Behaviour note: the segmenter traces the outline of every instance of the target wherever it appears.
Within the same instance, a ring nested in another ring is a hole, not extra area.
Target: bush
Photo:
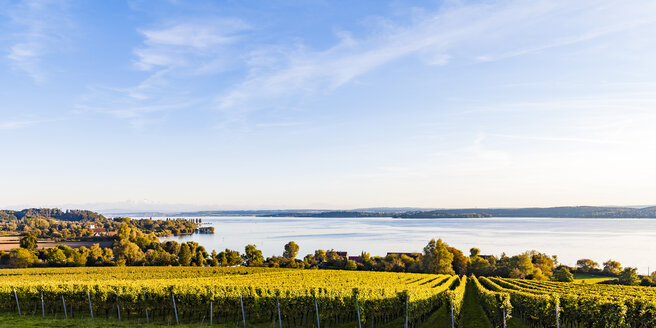
[[[554,275],[555,280],[561,282],[572,282],[574,281],[574,277],[572,273],[566,268],[564,267],[559,268]]]

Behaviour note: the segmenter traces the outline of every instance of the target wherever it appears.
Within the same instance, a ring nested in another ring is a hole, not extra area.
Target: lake
[[[162,240],[195,241],[204,246],[208,251],[228,248],[243,251],[245,245],[253,243],[267,256],[282,254],[284,244],[292,240],[300,245],[299,259],[317,249],[334,249],[338,251],[348,251],[349,255],[359,255],[363,250],[382,257],[388,252],[420,252],[431,238],[441,238],[444,242],[461,250],[468,256],[471,247],[478,247],[482,254],[499,255],[503,252],[512,255],[533,249],[552,255],[557,255],[560,263],[573,266],[579,258],[591,258],[600,264],[609,259],[617,260],[624,266],[637,267],[639,273],[646,274],[648,269],[656,270],[656,219],[593,219],[547,218],[416,219],[374,218],[341,218],[243,217],[202,217],[203,221],[215,227],[215,234],[199,234],[161,238]]]

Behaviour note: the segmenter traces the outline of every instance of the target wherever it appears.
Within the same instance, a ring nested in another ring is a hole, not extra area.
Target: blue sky
[[[653,204],[656,197],[656,128],[656,2],[652,1],[226,1],[0,1],[0,148],[4,154],[0,174],[0,207],[45,206],[153,209],[349,208],[379,206],[454,207]]]

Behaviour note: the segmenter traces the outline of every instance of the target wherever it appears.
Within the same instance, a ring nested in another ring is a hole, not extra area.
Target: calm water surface
[[[162,240],[196,241],[209,250],[235,249],[243,252],[244,246],[253,242],[267,256],[282,254],[284,244],[292,240],[300,245],[299,259],[317,249],[334,249],[356,255],[365,250],[373,255],[385,255],[387,251],[408,252],[420,252],[431,238],[438,238],[468,254],[471,247],[479,247],[482,254],[499,255],[503,252],[514,254],[533,249],[552,255],[558,255],[559,262],[573,266],[579,258],[590,258],[600,263],[611,258],[619,261],[625,266],[638,267],[639,273],[646,273],[649,267],[652,271],[656,269],[656,219],[572,219],[550,218],[494,218],[472,219],[405,219],[383,218],[301,218],[289,217],[273,218],[251,217],[204,217],[203,221],[215,227],[215,234],[196,234],[189,236],[169,237]]]

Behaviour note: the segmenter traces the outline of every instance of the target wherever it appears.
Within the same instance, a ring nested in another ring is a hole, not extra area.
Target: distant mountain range
[[[575,218],[656,218],[656,206],[646,207],[610,207],[588,206],[570,207],[524,208],[481,208],[447,209],[403,208],[367,208],[337,211],[333,210],[307,209],[283,210],[229,210],[207,211],[181,212],[174,213],[166,212],[107,213],[108,215],[117,216],[125,215],[140,217],[196,217],[219,216],[249,216],[272,217],[383,217],[410,218],[470,218],[493,217],[532,217]]]

